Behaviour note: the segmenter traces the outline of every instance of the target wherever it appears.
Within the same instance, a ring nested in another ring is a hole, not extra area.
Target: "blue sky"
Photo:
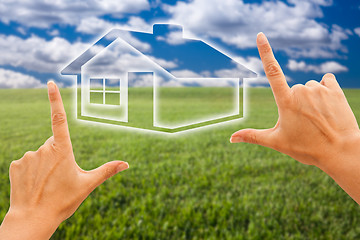
[[[173,1],[144,0],[118,1],[107,0],[101,1],[42,1],[38,0],[28,1],[11,1],[5,0],[0,2],[0,88],[19,88],[42,87],[49,80],[53,79],[61,86],[72,86],[75,82],[74,78],[59,75],[64,67],[91,46],[98,39],[113,28],[118,28],[138,31],[151,32],[153,23],[175,23],[183,26],[185,37],[202,39],[227,53],[237,61],[259,74],[258,78],[250,81],[251,86],[266,85],[267,81],[262,70],[255,43],[257,33],[261,31],[267,35],[278,59],[290,84],[303,83],[311,79],[320,80],[325,72],[334,72],[343,88],[360,88],[360,18],[360,2],[347,0],[289,0],[285,1],[213,0]],[[216,69],[215,65],[210,67]]]

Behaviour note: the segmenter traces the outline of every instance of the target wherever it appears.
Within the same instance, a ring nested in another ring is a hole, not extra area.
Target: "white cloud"
[[[321,6],[328,6],[332,4],[332,1],[321,0],[289,1],[292,5],[279,1],[265,1],[260,4],[256,3],[245,3],[239,0],[227,0],[221,1],[221,5],[217,0],[196,0],[188,2],[179,2],[175,5],[163,5],[163,9],[172,16],[169,22],[175,22],[184,26],[184,34],[188,36],[198,36],[202,38],[216,38],[221,39],[224,43],[233,45],[239,48],[251,48],[256,47],[256,43],[255,39],[258,32],[263,31],[269,38],[274,48],[284,50],[289,55],[293,57],[301,57],[324,58],[338,56],[337,52],[346,52],[346,48],[341,42],[348,37],[349,31],[340,27],[335,25],[330,27],[318,22],[317,18],[322,18],[323,14]]]
[[[333,4],[333,0],[302,0],[305,1],[311,2],[317,4],[321,6],[331,6]],[[293,3],[297,1],[295,0],[290,0],[289,2]]]
[[[180,86],[193,83],[200,86],[205,86],[205,84],[211,84],[208,86],[220,86],[218,87],[227,86],[233,86],[233,81],[224,81],[212,80],[215,82],[211,82],[208,78],[206,81],[201,80],[201,78],[209,77],[214,75],[219,78],[223,78],[225,76],[235,76],[241,74],[242,68],[239,66],[234,68],[220,69],[214,71],[213,73],[209,72],[205,72],[197,73],[193,71],[187,69],[179,70],[174,70],[170,73],[180,78],[189,78],[187,79],[181,79],[181,81],[176,81],[172,83],[176,83]],[[237,62],[242,65],[254,72],[257,73],[257,77],[250,78],[246,78],[247,85],[252,86],[266,85],[269,84],[268,80],[265,75],[263,68],[263,65],[260,58],[256,57],[247,57],[245,58],[240,56],[232,58]],[[288,82],[291,82],[292,80],[289,76],[285,76]],[[199,81],[194,80],[194,78],[199,78]],[[243,75],[246,76],[246,73]]]
[[[0,65],[9,65],[15,67],[21,67],[31,71],[34,71],[42,73],[57,73],[68,63],[79,55],[89,47],[89,44],[79,42],[71,43],[65,39],[58,37],[48,40],[34,36],[25,39],[15,36],[10,35],[8,36],[0,34],[0,49],[3,49],[1,54]]]
[[[100,1],[92,0],[85,1],[79,0],[17,0],[2,0],[0,4],[0,21],[7,23],[13,21],[29,27],[46,28],[54,24],[59,24],[78,25],[82,19],[92,17],[102,16],[107,14],[117,18],[123,17],[124,14],[133,14],[151,8],[147,0],[116,1],[110,0],[104,0]]]
[[[60,34],[59,30],[55,29],[52,30],[48,31],[47,30],[47,34],[49,34],[51,36],[59,36]]]
[[[183,37],[182,32],[174,31],[175,32],[171,32],[164,37],[165,36],[159,36],[158,35],[157,40],[164,41],[171,45],[178,45],[185,44],[186,42],[186,41]]]
[[[96,17],[91,17],[82,19],[79,24],[78,26],[77,24],[76,31],[78,32],[90,34],[95,34],[99,35],[99,34],[108,32],[109,31],[114,28],[118,28],[124,30],[128,30],[146,32],[151,32],[152,30],[152,25],[151,25],[146,22],[141,18],[136,16],[131,16],[125,24],[116,23],[107,21]]]
[[[155,58],[150,56],[150,60],[143,55],[134,51],[120,40],[116,40],[107,47],[106,51],[100,51],[97,56],[84,65],[82,69],[83,73],[90,75],[95,75],[104,74],[108,76],[117,76],[131,72],[149,72],[162,71],[153,61],[160,65],[162,67],[169,69],[175,68],[175,70],[170,70],[170,73],[178,78],[173,78],[169,75],[165,74],[156,74],[159,85],[164,86],[211,86],[215,87],[234,86],[234,80],[230,79],[229,76],[237,76],[244,70],[242,67],[230,69],[221,69],[214,72],[210,72],[206,71],[202,72],[195,72],[189,69],[176,69],[177,65],[175,61],[169,61],[162,59]],[[255,57],[243,58],[240,57],[235,59],[241,64],[244,64],[245,66],[257,71],[262,72],[262,64],[260,59]],[[147,86],[151,86],[152,82],[152,74],[149,75],[143,74],[130,81],[128,85],[138,87]],[[262,75],[258,78],[247,80],[250,85],[268,84],[268,80]]]
[[[57,73],[73,60],[90,47],[91,45],[79,42],[71,43],[65,39],[58,37],[48,40],[43,39],[36,36],[32,36],[25,39],[19,37],[0,35],[0,48],[4,50],[0,59],[0,65],[9,65],[15,67],[21,67],[28,70],[43,73]],[[133,54],[127,49],[122,49],[120,45],[120,48],[111,50],[108,55],[94,69],[94,71],[101,71],[105,68],[108,71],[115,72],[121,69],[127,70],[131,67],[140,69],[148,65],[148,60],[141,55],[138,56]],[[236,57],[236,61],[259,74],[258,78],[249,81],[251,85],[255,85],[267,83],[267,79],[264,77],[261,60],[256,57],[246,57],[248,58]],[[209,76],[213,74],[204,72],[199,74],[186,69],[181,72],[177,72],[176,75],[191,78]],[[150,58],[161,66],[170,69],[178,67],[177,62],[151,57]],[[239,72],[239,69],[221,69],[216,72],[220,78],[225,71],[234,71]],[[144,46],[139,43],[136,46],[141,49],[148,50],[149,46]],[[181,83],[170,82],[166,84],[175,84],[181,85]],[[69,83],[74,80],[71,78],[66,78]],[[103,48],[99,47],[98,52]]]
[[[152,87],[153,85],[153,81],[154,77],[153,74],[143,74],[129,73],[129,86],[132,87]]]
[[[213,83],[207,79],[206,82],[202,81],[196,81],[190,78],[201,78],[200,79],[205,77],[214,75],[219,78],[223,78],[225,76],[229,76],[233,75],[234,76],[239,75],[243,69],[239,66],[234,68],[222,69],[215,70],[213,74],[209,72],[209,73],[205,72],[197,73],[187,69],[171,71],[172,74],[181,78],[189,78],[191,79],[185,80],[187,79],[181,79],[181,83],[180,81],[178,85],[189,84],[192,82],[200,86],[204,86],[205,83],[208,84],[208,83],[212,86],[233,86],[233,81],[223,81],[219,82],[218,80],[214,80],[214,83]],[[262,63],[260,58],[256,57],[246,57],[246,58],[237,56],[233,58],[235,61],[244,66],[252,71],[257,73],[259,75],[256,77],[246,79],[247,84],[251,86],[266,85],[269,83],[266,77],[264,72]],[[286,76],[287,82],[293,80],[290,77]]]
[[[245,57],[247,58],[239,57],[235,57],[234,60],[246,67],[259,75],[255,78],[251,78],[246,80],[248,85],[252,86],[256,86],[260,85],[269,84],[268,80],[266,77],[261,59],[258,57]],[[294,80],[289,76],[285,75],[287,81],[290,82]]]
[[[356,28],[355,27],[354,31],[360,38],[360,27]]]
[[[168,61],[164,59],[156,58],[152,56],[149,56],[149,58],[158,64],[162,67],[168,69],[176,68],[177,66],[177,64],[173,61]]]
[[[44,87],[45,85],[41,83],[41,81],[33,77],[32,76],[6,69],[0,68],[0,88],[35,88]]]
[[[52,78],[51,78],[46,81],[51,81],[55,82],[58,87],[61,88],[66,87],[66,84],[62,81],[58,81]],[[70,86],[75,85],[73,81],[72,80],[72,84],[70,84]],[[44,87],[47,85],[43,85]]]
[[[262,76],[266,75],[264,74],[263,65],[261,59],[258,57],[248,57],[246,58],[238,56],[239,57],[234,57],[234,60],[249,69],[261,76]]]
[[[348,71],[348,68],[334,61],[331,61],[325,62],[319,65],[306,64],[303,60],[298,62],[294,60],[289,60],[287,67],[291,70],[294,71],[313,72],[321,74],[324,74],[329,72],[333,73],[346,72]]]
[[[247,68],[257,73],[259,75],[256,77],[252,78],[248,78],[245,80],[247,84],[247,85],[254,86],[268,84],[268,81],[264,73],[261,60],[257,57],[249,57],[245,58],[241,57],[236,57],[233,59]],[[215,75],[219,77],[226,75],[234,75],[239,74],[240,68],[234,68],[232,69],[222,69],[215,71]]]
[[[188,86],[207,87],[232,87],[236,86],[238,80],[237,79],[217,78],[206,78],[200,77],[198,78],[182,78],[174,79],[172,83],[173,84],[177,83],[180,86]]]
[[[167,68],[169,69],[177,67],[176,62],[154,57],[150,55],[144,55],[136,51],[126,43],[120,39],[117,39],[107,46],[106,49],[99,47],[100,50],[104,49],[106,51],[98,51],[96,56],[86,63],[89,74],[105,73],[109,75],[116,75],[120,73],[131,72],[145,72],[150,71],[159,66],[154,63],[155,62],[163,68]]]
[[[25,29],[23,27],[19,27],[16,29],[20,34],[25,35],[27,34]]]
[[[181,69],[183,70],[175,70],[171,71],[171,74],[179,78],[200,78],[204,77],[202,75],[191,70],[185,69]]]
[[[148,43],[140,41],[139,39],[131,35],[132,34],[126,31],[122,31],[121,34],[121,39],[122,39],[141,52],[150,52],[151,50],[151,45]],[[110,40],[119,37],[118,32],[111,32],[105,37],[108,38]],[[115,35],[111,34],[114,33]]]

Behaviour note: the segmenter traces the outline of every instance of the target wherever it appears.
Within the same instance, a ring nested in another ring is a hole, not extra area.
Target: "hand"
[[[48,82],[48,91],[51,108],[51,115],[53,136],[48,139],[36,152],[28,152],[19,160],[13,161],[10,166],[10,181],[11,185],[10,206],[9,210],[0,228],[0,239],[49,239],[60,223],[70,217],[93,190],[107,179],[119,172],[128,168],[127,162],[117,161],[109,162],[94,170],[90,171],[84,171],[77,164],[74,157],[67,124],[66,115],[59,90],[54,82]]]
[[[360,201],[360,188],[353,185],[349,187],[358,177],[345,182],[343,180],[351,175],[350,170],[355,166],[360,168],[360,152],[357,150],[360,143],[360,131],[355,117],[346,99],[344,94],[336,80],[334,75],[329,73],[324,76],[320,83],[312,80],[303,85],[295,85],[291,88],[288,86],[284,75],[272,52],[270,45],[264,34],[260,33],[257,38],[257,45],[263,65],[277,104],[279,117],[277,123],[274,128],[261,130],[249,129],[240,130],[231,136],[231,142],[246,142],[269,147],[286,154],[299,161],[305,164],[315,165],[322,169],[335,179],[355,200]],[[350,188],[356,188],[357,193],[353,193]],[[356,180],[357,184],[360,180]]]

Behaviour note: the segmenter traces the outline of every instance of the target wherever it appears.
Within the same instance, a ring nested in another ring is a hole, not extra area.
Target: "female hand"
[[[288,86],[284,75],[272,52],[270,45],[264,34],[260,33],[257,38],[257,45],[266,75],[270,83],[278,109],[279,117],[277,123],[273,128],[261,130],[249,129],[240,130],[231,136],[231,142],[247,142],[272,148],[288,155],[302,163],[317,166],[330,175],[355,200],[360,204],[360,179],[357,174],[360,170],[360,131],[355,117],[342,90],[336,80],[333,74],[326,74],[320,82],[310,81],[303,85],[295,85],[291,88]]]
[[[10,207],[0,228],[0,239],[49,239],[61,222],[70,217],[91,192],[108,178],[129,167],[126,162],[118,161],[109,162],[94,170],[90,171],[84,171],[77,164],[75,160],[70,139],[67,122],[66,115],[59,90],[54,82],[48,82],[48,92],[51,108],[51,115],[53,135],[35,152],[28,152],[20,159],[12,162],[10,166],[10,180],[11,186]]]

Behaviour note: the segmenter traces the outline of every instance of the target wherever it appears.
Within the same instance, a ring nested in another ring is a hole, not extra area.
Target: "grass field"
[[[90,104],[83,100],[85,104],[81,103],[83,89],[78,91],[78,118],[91,121],[102,122],[131,127],[166,132],[176,132],[190,129],[202,126],[209,125],[209,122],[213,123],[217,123],[240,118],[243,116],[242,112],[243,100],[242,87],[237,92],[236,88],[230,87],[158,87],[156,90],[156,97],[153,93],[153,88],[149,87],[143,87],[139,88],[131,88],[127,89],[128,97],[127,103],[120,103],[120,94],[118,93],[111,95],[105,92],[105,102],[103,92],[91,92],[90,97]],[[127,121],[123,119],[126,119],[126,113],[128,113]],[[97,94],[94,98],[92,94]],[[111,104],[116,102],[118,104]]]
[[[54,235],[52,239],[175,239],[348,239],[360,239],[360,210],[357,204],[329,177],[315,167],[302,165],[291,158],[267,148],[248,144],[230,144],[229,139],[232,133],[241,128],[249,127],[262,128],[272,127],[276,123],[277,112],[270,89],[251,89],[249,93],[249,110],[247,120],[240,123],[233,123],[173,136],[144,133],[85,124],[76,120],[72,105],[73,97],[71,89],[62,89],[62,93],[68,116],[71,135],[75,156],[78,163],[83,169],[92,169],[107,161],[119,159],[129,162],[131,168],[109,180],[93,192],[73,216],[61,225]],[[11,161],[20,158],[27,150],[35,150],[51,135],[49,106],[45,89],[25,90],[0,90],[0,217],[4,217],[9,205],[9,189],[8,168]],[[357,118],[360,119],[360,90],[346,90],[346,94]]]

